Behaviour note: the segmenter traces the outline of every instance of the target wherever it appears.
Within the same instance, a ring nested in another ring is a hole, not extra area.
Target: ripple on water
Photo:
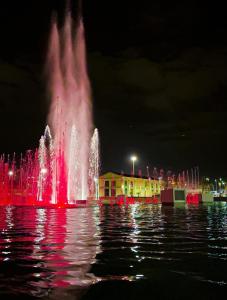
[[[99,207],[75,209],[57,209],[13,208],[0,207],[0,294],[9,295],[27,295],[33,297],[49,297],[55,295],[65,297],[74,294],[82,295],[90,286],[103,282],[126,282],[137,283],[148,282],[155,287],[164,282],[171,282],[175,279],[180,282],[186,279],[193,284],[200,282],[207,285],[225,287],[227,283],[227,253],[227,227],[226,208],[215,205],[207,207],[205,206],[189,208],[162,207],[158,205],[134,205],[126,207]]]

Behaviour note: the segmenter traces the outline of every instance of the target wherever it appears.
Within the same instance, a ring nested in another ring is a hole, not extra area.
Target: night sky
[[[93,90],[94,114],[95,126],[99,128],[101,140],[102,171],[112,170],[130,172],[129,154],[136,153],[139,158],[138,167],[144,171],[146,165],[176,171],[185,170],[194,166],[200,166],[201,174],[211,176],[227,176],[227,51],[227,10],[216,1],[210,4],[204,1],[174,1],[142,0],[138,1],[114,0],[86,0],[84,4],[84,18],[88,51],[88,68]],[[44,70],[52,10],[57,10],[61,20],[64,14],[64,1],[43,0],[35,1],[16,0],[12,1],[0,1],[0,152],[12,153],[13,151],[20,152],[37,147],[39,139],[44,130],[48,111]],[[73,13],[76,19],[77,2],[73,1]]]

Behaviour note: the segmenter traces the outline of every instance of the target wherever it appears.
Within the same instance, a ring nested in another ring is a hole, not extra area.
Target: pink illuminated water
[[[67,12],[64,25],[62,30],[58,29],[56,18],[53,18],[47,62],[48,88],[51,99],[50,113],[48,119],[49,124],[40,140],[39,147],[36,151],[28,151],[25,156],[21,158],[19,163],[15,155],[11,157],[0,156],[0,204],[49,205],[63,206],[76,204],[76,200],[82,200],[98,197],[97,184],[99,173],[99,145],[98,130],[93,128],[92,115],[91,91],[86,64],[86,51],[83,22],[81,16],[74,31],[74,23],[69,12]]]

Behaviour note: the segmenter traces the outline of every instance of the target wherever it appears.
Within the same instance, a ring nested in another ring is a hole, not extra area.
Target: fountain
[[[89,79],[87,74],[86,59],[86,52],[83,21],[81,15],[78,20],[75,35],[73,29],[73,21],[69,9],[65,17],[65,22],[62,30],[58,30],[57,17],[53,18],[47,62],[48,88],[51,99],[50,113],[48,119],[49,124],[40,140],[39,147],[34,151],[29,150],[26,154],[19,159],[15,154],[11,157],[3,155],[0,158],[0,205],[21,205],[54,206],[58,207],[67,206],[74,206],[82,200],[90,198],[98,199],[99,158],[99,143],[98,130],[93,128],[92,115],[91,92]]]

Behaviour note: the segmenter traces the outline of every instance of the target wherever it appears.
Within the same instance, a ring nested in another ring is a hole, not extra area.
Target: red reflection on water
[[[106,200],[106,197],[100,197],[99,201],[97,201],[98,205],[101,206],[106,203],[112,206],[115,205],[123,206],[124,205],[130,205],[139,203],[144,204],[142,203],[151,204],[159,204],[160,202],[159,198],[155,197],[157,196],[149,197],[132,197],[122,196],[118,196],[116,197],[108,197]]]
[[[9,284],[10,290],[23,288],[17,284],[21,280],[27,282],[25,288],[30,286],[29,290],[34,291],[52,288],[65,288],[72,285],[77,286],[86,286],[92,284],[96,279],[88,274],[91,264],[94,260],[99,249],[98,241],[92,239],[97,232],[93,212],[90,208],[83,208],[75,210],[58,209],[30,208],[0,207],[0,212],[1,216],[0,223],[0,264],[9,264],[7,275],[15,279],[15,286],[12,287],[10,281],[5,285]],[[21,274],[20,268],[24,269],[23,274]]]

